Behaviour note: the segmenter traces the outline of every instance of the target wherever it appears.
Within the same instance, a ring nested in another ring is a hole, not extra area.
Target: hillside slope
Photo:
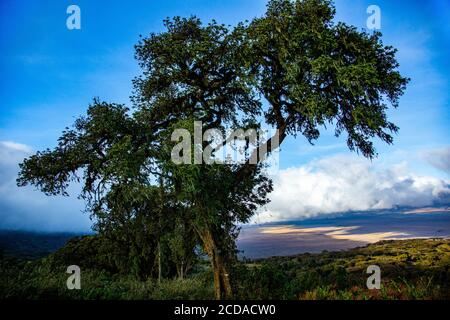
[[[241,299],[450,299],[450,239],[418,239],[417,240],[385,241],[359,248],[336,252],[326,252],[244,261],[237,264],[235,272],[237,278],[233,279],[236,298]],[[0,298],[39,299],[213,299],[212,275],[207,261],[201,261],[187,279],[164,279],[159,285],[155,279],[139,281],[129,275],[113,273],[92,264],[94,257],[82,261],[89,261],[89,265],[81,266],[81,290],[67,290],[66,285],[67,276],[66,272],[68,252],[71,248],[66,246],[48,257],[32,261],[19,260],[11,257],[3,257],[0,261]],[[382,285],[380,290],[368,290],[366,286],[368,265],[378,265],[381,269],[381,279]],[[91,241],[93,237],[86,237]]]

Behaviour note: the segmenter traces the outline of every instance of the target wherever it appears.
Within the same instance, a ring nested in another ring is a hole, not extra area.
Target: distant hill
[[[70,238],[81,235],[74,233],[44,233],[36,232],[18,231],[0,230],[0,254],[7,256],[11,256],[24,259],[37,259],[45,256],[57,250],[65,245]]]

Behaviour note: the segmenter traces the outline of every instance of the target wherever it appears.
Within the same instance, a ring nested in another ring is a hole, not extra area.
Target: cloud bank
[[[18,165],[26,157],[32,153],[32,148],[23,144],[7,141],[0,141],[0,229],[26,230],[35,231],[62,231],[85,232],[90,230],[91,223],[88,215],[82,212],[83,206],[83,202],[75,198],[79,191],[75,185],[70,191],[71,197],[48,197],[31,187],[20,188],[16,186],[16,180],[19,169]]]
[[[450,147],[443,147],[445,148],[441,148],[427,151],[423,155],[426,161],[430,164],[437,169],[445,172],[450,175]]]
[[[305,166],[281,170],[274,179],[274,191],[270,194],[271,202],[266,206],[265,210],[255,217],[254,221],[259,223],[309,217],[338,212],[388,209],[397,206],[407,206],[416,207],[450,203],[450,181],[428,176],[417,175],[409,171],[405,162],[388,168],[380,167],[365,159],[358,158],[354,156],[334,156],[310,163]]]
[[[433,177],[413,174],[404,163],[386,168],[364,159],[348,155],[339,155],[326,158],[302,166],[279,171],[274,178],[274,191],[270,194],[271,202],[252,220],[259,223],[311,217],[338,212],[386,209],[396,206],[404,206],[419,207],[437,204],[446,205],[450,204],[450,181]],[[89,231],[91,224],[88,214],[82,212],[83,202],[75,197],[79,194],[79,185],[69,188],[70,197],[48,197],[32,187],[18,188],[15,181],[19,170],[18,164],[33,152],[31,147],[14,142],[0,141],[0,229],[12,229],[46,231]],[[449,148],[429,151],[426,160],[437,167],[445,169],[445,159],[448,155]]]

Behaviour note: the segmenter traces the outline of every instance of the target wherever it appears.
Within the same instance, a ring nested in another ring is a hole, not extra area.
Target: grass
[[[303,254],[286,257],[276,257],[241,262],[235,266],[233,282],[237,299],[327,299],[350,300],[385,299],[450,299],[450,240],[422,240],[385,241],[359,248],[337,252],[325,252],[318,254]],[[140,281],[128,275],[116,274],[103,270],[83,269],[81,275],[81,290],[67,290],[66,281],[69,275],[65,273],[67,266],[54,265],[52,255],[38,260],[27,261],[5,256],[0,261],[0,299],[111,299],[115,300],[156,299],[213,299],[212,273],[206,261],[185,279],[164,279],[159,283],[154,279]],[[381,267],[381,290],[370,290],[366,288],[367,267],[373,263]]]

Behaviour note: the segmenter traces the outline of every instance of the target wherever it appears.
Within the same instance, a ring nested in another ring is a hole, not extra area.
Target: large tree
[[[348,147],[370,158],[376,155],[372,139],[377,138],[391,144],[398,126],[388,121],[386,111],[389,106],[396,107],[408,81],[399,74],[394,48],[382,44],[380,33],[367,33],[345,24],[333,22],[335,10],[331,2],[326,0],[273,0],[268,3],[267,14],[248,23],[242,23],[233,28],[212,22],[204,26],[196,17],[165,20],[166,31],[142,39],[136,47],[136,56],[144,72],[134,82],[133,100],[135,111],[131,116],[126,107],[97,102],[88,110],[88,117],[77,121],[75,128],[64,133],[57,148],[39,153],[24,161],[18,184],[33,183],[49,194],[64,192],[68,182],[83,168],[84,193],[93,213],[100,217],[99,222],[106,221],[115,214],[121,217],[131,208],[122,208],[119,200],[107,201],[111,191],[118,190],[134,199],[123,203],[151,212],[146,199],[153,197],[155,178],[170,201],[164,200],[164,210],[175,211],[193,227],[212,262],[216,298],[232,296],[230,281],[230,266],[235,256],[236,223],[248,221],[260,205],[267,203],[266,195],[272,188],[270,180],[262,174],[262,160],[276,148],[289,135],[302,135],[311,143],[319,137],[321,126],[333,126],[336,136],[346,133]],[[261,120],[278,130],[278,136],[266,141],[259,141],[242,164],[199,164],[177,165],[170,161],[170,133],[177,128],[189,129],[194,120],[201,121],[203,130],[214,128],[221,130],[243,128],[258,128]]]

